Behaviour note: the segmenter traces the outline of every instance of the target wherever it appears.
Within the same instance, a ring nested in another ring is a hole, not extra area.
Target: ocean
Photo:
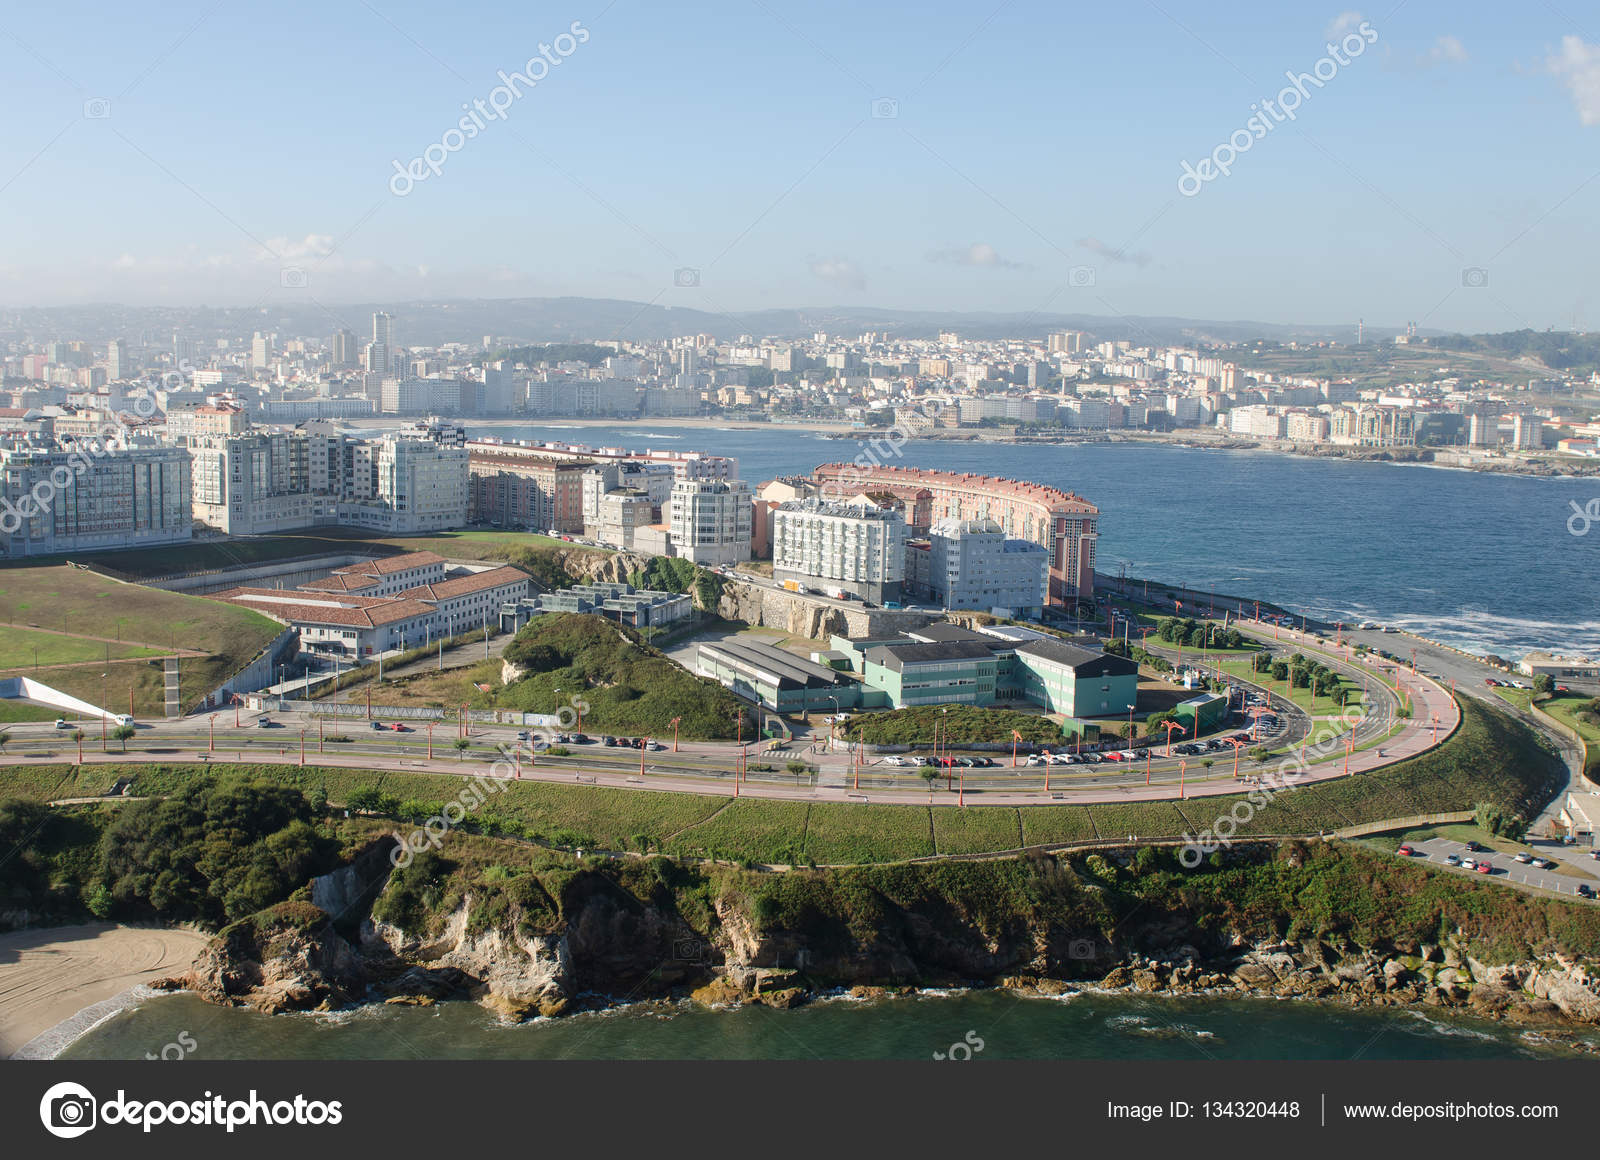
[[[651,1003],[510,1026],[470,1001],[447,1002],[431,1008],[379,1006],[333,1015],[263,1015],[243,1009],[214,1007],[189,994],[157,997],[108,1021],[62,1053],[64,1059],[428,1059],[934,1059],[937,1053],[955,1061],[1002,1059],[1520,1059],[1577,1057],[1586,1043],[1600,1050],[1600,1034],[1538,1031],[1429,1011],[1355,1009],[1310,1001],[1215,998],[1156,998],[1123,994],[1082,993],[1063,999],[1023,998],[1003,991],[935,993],[878,1001],[824,1000],[789,1012],[757,1007],[710,1011],[688,1002]]]

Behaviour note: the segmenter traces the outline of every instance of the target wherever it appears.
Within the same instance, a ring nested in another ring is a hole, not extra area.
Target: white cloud
[[[263,244],[265,248],[258,256],[260,261],[286,262],[325,258],[334,252],[335,240],[333,236],[309,233],[299,240],[282,237],[268,238]]]
[[[1583,125],[1600,124],[1600,45],[1588,45],[1578,36],[1563,36],[1560,52],[1547,57],[1544,63],[1545,71],[1557,78],[1569,95]]]
[[[1325,38],[1331,42],[1341,38],[1347,33],[1355,29],[1362,22],[1362,12],[1355,10],[1347,10],[1342,12],[1329,23],[1324,31]]]
[[[1469,56],[1462,41],[1456,35],[1440,35],[1434,43],[1429,54],[1429,61],[1436,63],[1467,63]]]
[[[1151,260],[1151,255],[1143,252],[1129,252],[1123,249],[1113,247],[1093,237],[1085,237],[1077,240],[1078,245],[1112,262],[1133,264],[1141,267],[1147,265]]]
[[[112,268],[120,270],[129,269],[135,266],[136,262],[135,258],[129,253],[122,253],[112,264]]]
[[[816,277],[842,288],[859,291],[865,289],[865,278],[860,269],[851,261],[845,258],[829,258],[810,261],[809,271]]]
[[[952,247],[929,252],[928,261],[949,263],[971,267],[1006,269],[1028,269],[1028,265],[1003,258],[990,243],[976,242],[964,247]]]

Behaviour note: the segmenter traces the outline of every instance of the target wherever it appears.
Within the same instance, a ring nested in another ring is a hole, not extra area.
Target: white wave
[[[150,999],[181,992],[159,992],[141,983],[107,1000],[88,1006],[32,1039],[8,1057],[13,1060],[32,1060],[53,1059],[74,1042],[122,1013],[134,1009]]]
[[[1446,1022],[1420,1011],[1409,1009],[1402,1009],[1404,1014],[1427,1025],[1434,1032],[1443,1036],[1476,1039],[1492,1042],[1497,1042],[1497,1036],[1480,1030]]]

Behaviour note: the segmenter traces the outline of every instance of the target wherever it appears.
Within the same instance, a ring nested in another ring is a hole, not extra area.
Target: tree
[[[12,738],[12,734],[8,731],[0,731],[0,752],[3,752],[5,746]]]
[[[126,753],[127,749],[127,741],[131,738],[135,736],[137,732],[136,728],[130,725],[120,725],[113,730],[111,736],[122,744],[122,752]]]
[[[464,760],[465,753],[469,748],[471,744],[470,739],[463,737],[458,737],[452,743],[458,752],[458,761]]]
[[[1533,690],[1536,694],[1545,695],[1554,694],[1555,684],[1553,677],[1547,673],[1541,673],[1534,677],[1532,683]],[[3,747],[4,740],[8,735],[0,733],[0,747]]]

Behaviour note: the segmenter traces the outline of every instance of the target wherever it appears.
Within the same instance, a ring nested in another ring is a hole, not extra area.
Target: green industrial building
[[[880,691],[891,708],[947,703],[987,706],[1019,700],[1071,718],[1124,715],[1136,703],[1138,668],[1133,661],[1083,648],[1044,633],[983,632],[941,622],[891,638],[832,638],[829,650],[846,658],[869,690]]]

